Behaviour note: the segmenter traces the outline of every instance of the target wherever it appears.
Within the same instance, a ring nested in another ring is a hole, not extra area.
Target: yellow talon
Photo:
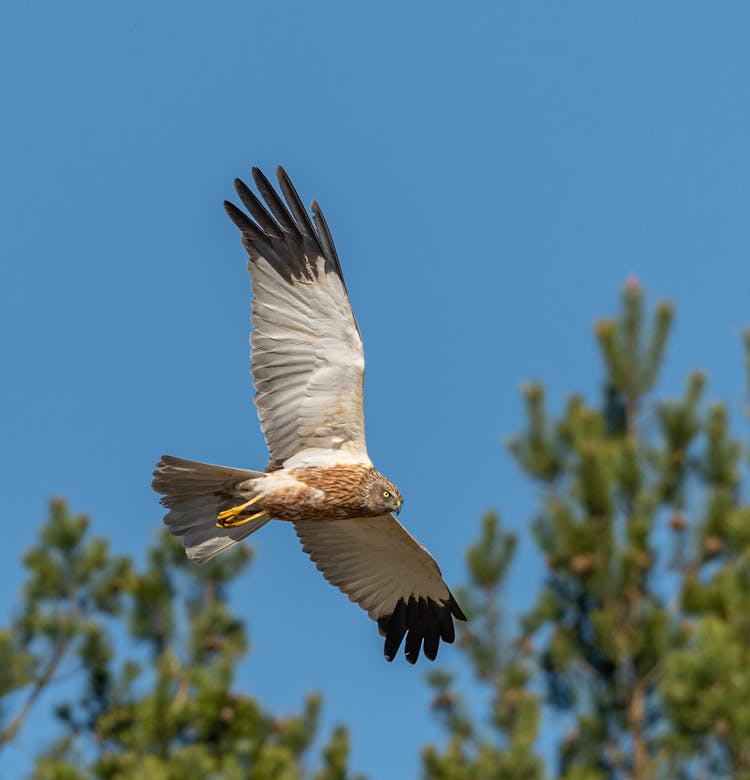
[[[217,526],[223,528],[235,527],[244,524],[265,514],[265,510],[248,517],[240,517],[243,511],[258,501],[262,497],[259,495],[240,505],[228,509],[221,512],[217,515]]]
[[[236,527],[243,525],[251,521],[267,515],[269,514],[264,510],[250,516],[244,517],[239,517],[233,520],[229,519],[220,520],[215,524],[219,527],[224,529]]]

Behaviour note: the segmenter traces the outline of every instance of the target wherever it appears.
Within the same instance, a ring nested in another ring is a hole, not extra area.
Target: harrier
[[[367,454],[363,414],[364,357],[361,336],[353,315],[339,261],[326,220],[316,202],[312,202],[312,220],[283,168],[276,172],[286,205],[260,170],[254,167],[252,176],[265,205],[240,179],[235,181],[237,195],[251,217],[228,201],[223,206],[241,233],[252,281],[253,299],[251,354],[256,406],[270,455],[265,472],[215,466],[163,455],[154,472],[153,486],[169,511],[163,520],[171,533],[180,538],[190,558],[202,564],[274,519],[292,522],[303,547],[325,578],[366,611],[385,638],[384,655],[390,662],[405,638],[405,659],[414,664],[422,648],[427,659],[435,660],[440,640],[454,642],[453,618],[466,619],[447,586],[434,559],[393,517],[403,508],[400,489],[375,469]]]

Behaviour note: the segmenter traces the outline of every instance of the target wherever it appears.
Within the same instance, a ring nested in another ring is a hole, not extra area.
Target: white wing
[[[230,203],[224,203],[228,214],[241,231],[243,244],[249,255],[248,267],[253,281],[253,332],[251,338],[252,373],[257,392],[255,401],[270,454],[268,469],[337,463],[370,463],[366,448],[363,413],[364,358],[361,338],[351,308],[337,255],[325,219],[313,202],[314,226],[283,168],[278,169],[279,183],[288,205],[284,204],[261,172],[254,167],[253,178],[270,212],[240,180],[234,181],[238,195],[255,221]]]
[[[436,657],[440,638],[449,643],[455,639],[453,618],[466,619],[443,579],[438,565],[426,550],[390,514],[379,517],[324,521],[297,521],[294,525],[303,547],[326,579],[364,609],[378,623],[381,634],[385,636],[384,654],[387,660],[392,660],[406,634],[405,654],[409,663],[415,663],[423,643],[425,656],[432,660]]]

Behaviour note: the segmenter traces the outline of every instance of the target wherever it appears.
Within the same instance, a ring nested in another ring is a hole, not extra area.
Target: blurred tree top
[[[604,364],[603,395],[598,407],[589,405],[579,394],[571,397],[559,418],[549,416],[541,383],[525,386],[526,430],[509,440],[509,449],[522,471],[538,486],[538,508],[533,523],[534,538],[548,569],[535,606],[515,626],[501,616],[513,612],[512,595],[501,591],[516,544],[515,535],[501,531],[496,514],[485,516],[477,543],[467,552],[469,587],[461,596],[471,619],[461,638],[462,651],[478,685],[486,692],[487,711],[472,716],[452,674],[433,672],[434,708],[447,729],[447,746],[423,749],[424,777],[439,780],[547,777],[539,752],[542,741],[549,756],[551,739],[540,740],[540,721],[560,736],[549,770],[564,780],[750,779],[750,506],[743,500],[741,481],[748,455],[730,430],[727,407],[703,402],[705,378],[700,372],[689,375],[681,399],[656,399],[653,395],[674,315],[670,303],[659,303],[650,318],[644,310],[644,292],[634,278],[625,285],[620,316],[596,322],[595,333]],[[750,335],[746,335],[745,346],[750,377]]]
[[[70,515],[64,501],[54,500],[37,544],[23,559],[28,575],[22,602],[11,625],[0,631],[0,747],[6,746],[21,730],[36,702],[52,682],[60,681],[53,698],[62,700],[54,711],[63,734],[37,758],[32,776],[36,780],[74,780],[90,778],[169,780],[304,778],[343,780],[352,776],[347,771],[349,744],[346,729],[336,728],[323,749],[319,770],[306,772],[306,757],[317,731],[321,700],[316,694],[308,697],[299,713],[278,719],[264,710],[257,700],[234,689],[234,670],[249,646],[243,622],[227,608],[227,588],[249,562],[252,548],[243,545],[203,567],[190,564],[179,544],[164,531],[149,553],[145,572],[138,573],[130,559],[111,555],[105,540],[89,538],[87,517]]]
[[[705,376],[691,373],[680,399],[658,399],[654,394],[673,319],[673,306],[661,302],[649,316],[640,284],[631,279],[625,286],[620,315],[597,322],[595,332],[604,365],[603,394],[597,406],[574,394],[558,417],[549,414],[542,384],[525,386],[526,428],[508,442],[514,460],[539,490],[532,535],[547,572],[528,587],[538,595],[532,609],[521,615],[505,585],[518,541],[491,511],[482,519],[478,539],[467,551],[468,584],[458,595],[470,618],[459,639],[461,675],[438,669],[427,676],[434,693],[432,709],[445,730],[445,743],[422,748],[422,774],[428,780],[542,780],[750,780],[750,507],[741,490],[748,454],[731,430],[726,406],[704,401]],[[296,714],[281,719],[268,713],[256,699],[234,688],[235,669],[249,646],[243,622],[227,607],[226,592],[248,563],[252,550],[244,545],[204,567],[193,566],[166,533],[150,548],[146,569],[139,573],[130,559],[112,555],[105,541],[88,536],[86,517],[70,515],[63,501],[53,501],[37,545],[26,554],[27,583],[15,617],[0,633],[0,749],[17,737],[38,701],[55,700],[60,736],[35,758],[34,780],[219,778],[345,780],[350,777],[348,730],[336,727],[311,770],[311,747],[317,734],[320,697],[311,695]],[[750,333],[744,340],[750,378]]]

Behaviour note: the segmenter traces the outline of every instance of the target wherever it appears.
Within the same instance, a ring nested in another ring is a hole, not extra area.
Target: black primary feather
[[[418,599],[411,597],[407,600],[400,598],[391,614],[379,618],[378,623],[381,634],[385,635],[384,656],[389,663],[395,657],[405,635],[406,639],[405,653],[408,662],[415,663],[422,648],[426,657],[432,661],[437,657],[440,639],[447,643],[452,643],[455,638],[453,619],[467,620],[451,593],[445,603],[422,597]]]
[[[280,276],[291,283],[296,279],[308,278],[317,272],[316,258],[324,259],[324,273],[336,273],[346,289],[341,268],[330,231],[319,207],[314,203],[312,220],[284,168],[279,167],[277,171],[279,186],[286,200],[286,204],[259,168],[252,168],[254,182],[265,204],[239,179],[235,179],[235,188],[240,200],[249,213],[250,217],[233,204],[225,200],[224,205],[228,215],[242,233],[243,243],[252,263],[262,257],[267,260]]]

